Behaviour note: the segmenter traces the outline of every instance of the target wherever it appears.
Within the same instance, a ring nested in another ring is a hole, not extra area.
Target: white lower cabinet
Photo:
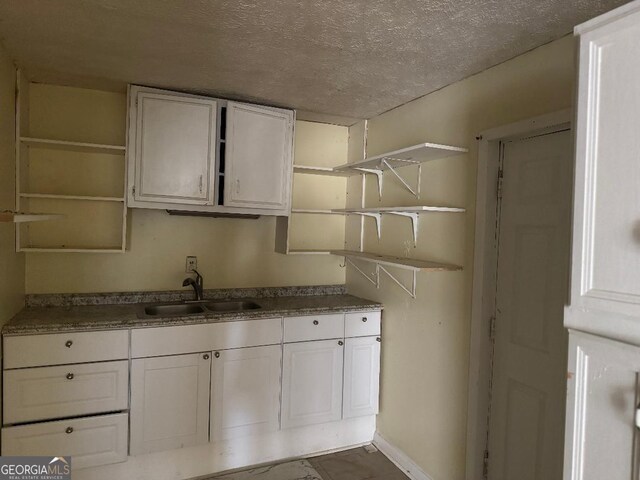
[[[640,363],[640,348],[600,337],[570,331],[565,458],[565,469],[564,478],[574,480],[628,479],[637,478],[639,466],[638,457],[638,429],[640,417],[638,408]]]
[[[27,425],[8,427],[2,428],[2,456],[21,456],[25,455],[46,456],[55,456],[66,455],[72,457],[72,469],[77,469],[112,463],[125,462],[127,457],[127,413],[115,414],[39,423]]]
[[[209,399],[211,356],[209,352],[192,354],[135,359],[131,363],[131,385],[130,454],[135,455],[157,451],[181,448],[201,444],[208,442],[209,417]]]
[[[345,338],[344,365],[343,412],[343,419],[367,415],[373,415],[378,413],[380,358],[380,337],[362,337],[358,338]]]
[[[344,340],[325,340],[317,341],[285,344],[283,352],[282,413],[281,424],[283,429],[340,420],[342,416],[343,351],[344,347]]]
[[[235,349],[214,352],[213,357],[211,387],[211,442],[276,431],[279,427],[280,399],[280,386],[282,351],[281,345]]]

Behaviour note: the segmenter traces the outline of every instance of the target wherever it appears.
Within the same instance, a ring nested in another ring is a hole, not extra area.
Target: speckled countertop
[[[207,290],[204,297],[213,301],[232,298],[250,299],[261,305],[260,309],[229,312],[208,312],[200,314],[166,316],[149,316],[144,313],[144,308],[150,303],[177,301],[184,300],[175,296],[185,292],[154,292],[127,294],[125,301],[121,297],[126,294],[68,295],[48,296],[48,302],[41,296],[27,298],[27,306],[3,327],[2,335],[17,335],[99,330],[183,325],[220,322],[299,315],[330,313],[340,311],[362,311],[382,308],[382,304],[345,294],[342,286],[324,286],[320,287],[289,287],[282,289],[226,289],[222,295],[220,290]],[[247,296],[248,292],[256,295]]]

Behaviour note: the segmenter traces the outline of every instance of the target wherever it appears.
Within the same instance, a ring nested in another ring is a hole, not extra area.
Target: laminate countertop
[[[23,309],[2,328],[2,335],[20,335],[54,333],[74,331],[88,331],[200,324],[288,316],[327,314],[338,312],[355,312],[382,309],[382,304],[346,294],[334,294],[312,295],[273,296],[252,298],[241,295],[234,297],[253,301],[262,307],[254,310],[222,312],[206,312],[197,314],[162,316],[144,314],[145,307],[159,302],[150,303],[146,302],[122,304],[30,306]],[[223,300],[219,297],[210,301]]]

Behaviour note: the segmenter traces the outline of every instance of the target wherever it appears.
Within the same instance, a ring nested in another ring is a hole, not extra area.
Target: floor
[[[366,446],[345,451],[301,460],[297,460],[274,465],[270,465],[208,478],[204,480],[408,480],[407,476],[373,446]]]
[[[407,476],[386,457],[372,446],[366,446],[332,454],[309,458],[309,462],[321,476],[323,480],[409,480]]]

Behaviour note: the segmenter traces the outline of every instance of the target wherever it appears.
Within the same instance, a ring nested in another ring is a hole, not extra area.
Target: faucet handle
[[[192,272],[196,274],[196,283],[201,286],[203,285],[203,278],[201,274],[195,269],[193,269]]]

